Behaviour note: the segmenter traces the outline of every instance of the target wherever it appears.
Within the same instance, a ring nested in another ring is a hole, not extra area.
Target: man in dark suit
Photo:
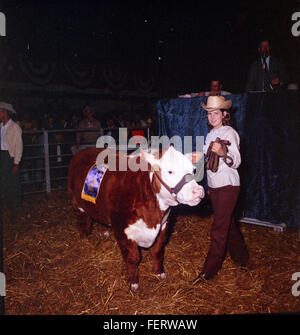
[[[259,45],[258,51],[260,55],[259,59],[252,64],[248,74],[248,78],[246,86],[246,91],[275,91],[283,87],[288,84],[288,75],[284,65],[281,60],[271,55],[271,46],[269,40],[262,40]]]

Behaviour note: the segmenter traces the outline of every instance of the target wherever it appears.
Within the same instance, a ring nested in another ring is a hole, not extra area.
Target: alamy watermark
[[[5,276],[1,271],[0,274],[0,296],[5,296],[6,290],[6,283]]]
[[[292,287],[291,291],[293,296],[298,297],[300,296],[300,272],[296,272],[294,273],[293,274],[291,280],[296,281],[296,282]]]
[[[291,17],[292,22],[293,21],[297,21],[292,25],[291,29],[291,32],[294,37],[296,37],[300,36],[300,12],[294,12]]]
[[[193,151],[193,144],[194,144],[197,152],[203,152],[204,136],[196,136],[194,143],[192,136],[184,136],[183,141],[180,136],[174,136],[170,138],[166,136],[151,136],[149,143],[145,137],[141,136],[133,136],[128,141],[128,133],[127,128],[119,128],[119,132],[118,147],[114,138],[110,136],[100,136],[96,143],[96,148],[106,148],[97,155],[97,164],[101,165],[103,162],[107,162],[111,171],[127,171],[128,169],[131,171],[148,171],[148,165],[147,161],[140,159],[141,154],[140,152],[140,148],[146,152],[151,153],[158,152],[160,148],[163,150],[171,146],[184,155],[189,154]],[[195,171],[195,180],[198,182],[202,180],[204,175],[204,160],[202,157],[199,161],[194,163]],[[127,148],[136,148],[138,144],[140,147],[129,155],[130,159],[128,160],[128,154],[118,155],[118,160],[116,153],[117,149],[122,152],[127,153]],[[178,169],[181,168],[180,164],[184,164],[184,160],[176,160],[175,164]]]
[[[6,17],[4,13],[0,12],[0,36],[6,36]]]

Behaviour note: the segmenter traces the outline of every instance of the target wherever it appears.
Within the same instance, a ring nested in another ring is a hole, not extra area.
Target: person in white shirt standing
[[[232,104],[231,100],[226,101],[224,97],[220,96],[210,96],[207,100],[207,105],[202,103],[202,107],[207,111],[208,124],[211,129],[206,138],[204,148],[205,155],[212,141],[211,151],[219,156],[219,164],[216,172],[207,169],[208,191],[211,199],[214,215],[214,220],[212,224],[210,233],[211,239],[210,247],[204,264],[201,272],[195,280],[196,282],[199,278],[210,279],[218,273],[222,266],[227,250],[228,250],[233,261],[238,266],[246,266],[249,256],[243,237],[233,214],[238,199],[240,188],[240,179],[237,169],[241,162],[241,158],[239,150],[239,135],[230,125],[230,113],[228,111]],[[227,147],[227,154],[221,144],[215,142],[217,138],[231,142]],[[232,164],[227,165],[224,155],[228,156]]]
[[[19,163],[20,163],[23,151],[22,130],[18,124],[12,120],[12,117],[16,112],[11,104],[4,102],[0,102],[0,130],[1,134],[0,155],[0,193],[1,203],[4,199],[9,209],[14,210],[21,205],[21,187],[19,177]]]

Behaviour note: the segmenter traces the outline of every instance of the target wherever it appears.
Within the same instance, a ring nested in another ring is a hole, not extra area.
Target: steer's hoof
[[[137,291],[139,286],[138,283],[134,283],[130,285],[130,288],[132,292],[136,292]]]
[[[108,238],[110,235],[110,231],[107,230],[102,233],[102,234],[104,238]]]
[[[167,277],[165,273],[164,272],[162,273],[157,274],[158,277],[162,279],[166,279]]]

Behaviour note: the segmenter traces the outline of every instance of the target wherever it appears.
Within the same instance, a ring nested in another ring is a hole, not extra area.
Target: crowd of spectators
[[[64,129],[77,129],[80,127],[80,123],[90,116],[92,114],[95,119],[99,122],[100,128],[114,128],[125,127],[129,128],[134,127],[147,127],[152,121],[152,117],[142,117],[140,113],[135,113],[134,117],[129,117],[129,112],[117,113],[112,111],[105,115],[98,116],[91,107],[88,106],[84,108],[82,115],[75,113],[71,116],[68,117],[57,114],[49,114],[47,113],[43,116],[38,118],[34,116],[29,113],[25,113],[18,122],[24,131],[31,130],[37,126],[39,130]]]
[[[114,137],[118,137],[118,128],[123,127],[128,129],[128,137],[134,136],[134,131],[130,128],[140,128],[153,127],[151,116],[143,118],[140,113],[135,113],[134,117],[130,117],[128,112],[118,113],[113,110],[99,118],[92,107],[88,105],[84,108],[82,113],[75,113],[67,118],[65,115],[53,114],[46,114],[39,118],[32,114],[28,113],[24,113],[19,123],[23,130],[23,138],[24,148],[22,164],[23,176],[23,186],[25,190],[39,189],[45,185],[44,136],[42,130],[49,130],[48,135],[48,143],[50,170],[51,188],[64,188],[65,186],[68,164],[72,156],[85,147],[91,145],[95,145],[98,137],[105,134]],[[64,132],[61,130],[71,130],[78,129],[78,132],[74,131],[68,131]],[[85,128],[90,131],[84,132]],[[95,131],[90,130],[95,129]]]

